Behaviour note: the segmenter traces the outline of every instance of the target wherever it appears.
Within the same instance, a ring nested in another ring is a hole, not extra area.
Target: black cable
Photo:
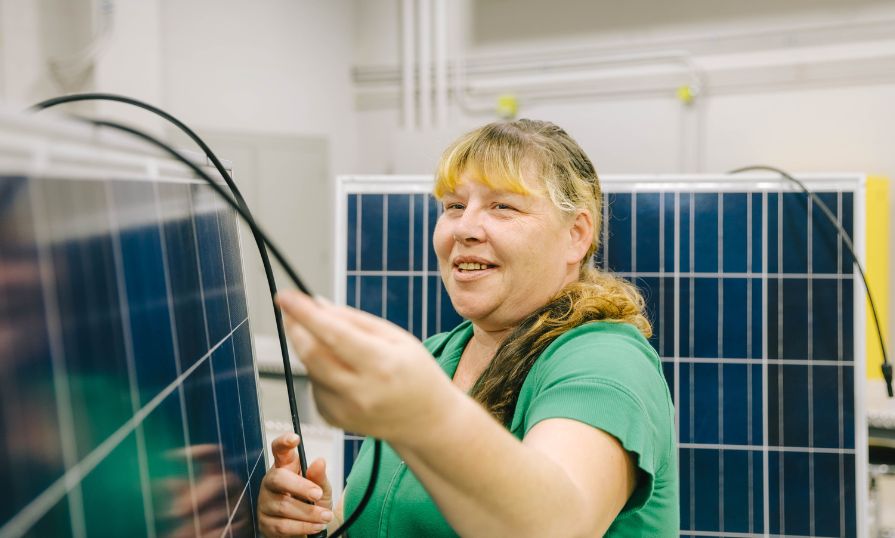
[[[222,163],[208,145],[190,128],[174,116],[155,106],[133,98],[116,94],[102,93],[81,93],[56,97],[42,101],[32,106],[31,110],[38,111],[64,104],[82,101],[107,101],[120,102],[146,110],[163,118],[178,128],[198,145],[217,170],[233,194],[235,200],[246,212],[250,213],[248,206],[236,184]],[[293,431],[303,439],[295,394],[293,377],[281,311],[277,306],[275,300],[277,288],[272,266],[264,243],[252,228],[252,234],[259,251],[268,285],[283,363]],[[306,475],[307,461],[304,444],[300,443],[297,448],[302,477]],[[296,285],[304,292],[308,293],[306,286],[299,280]]]
[[[303,284],[297,273],[279,249],[257,223],[249,212],[239,204],[201,168],[167,144],[153,136],[141,131],[115,122],[85,118],[79,118],[100,127],[107,127],[129,133],[156,146],[177,160],[183,163],[202,179],[237,212],[244,221],[252,230],[266,245],[275,258],[281,265],[295,285],[307,293],[307,289]],[[365,492],[357,508],[329,538],[336,538],[344,534],[347,530],[357,519],[371,497],[379,472],[381,452],[381,441],[374,438],[374,447],[373,462],[370,479]],[[326,536],[326,531],[324,531],[316,536]]]
[[[828,206],[813,192],[808,189],[802,182],[782,169],[765,165],[755,165],[735,169],[728,173],[733,174],[750,171],[768,171],[773,172],[794,183],[801,189],[814,204],[818,206],[830,222],[835,228],[852,257],[854,264],[857,268],[862,279],[877,331],[883,359],[882,370],[889,398],[893,398],[893,370],[887,352],[875,303],[866,276],[865,271],[856,254],[851,238]]]

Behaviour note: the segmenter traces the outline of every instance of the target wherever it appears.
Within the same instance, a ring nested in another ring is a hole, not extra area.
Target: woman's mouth
[[[481,263],[471,262],[467,263],[461,263],[457,264],[458,269],[463,272],[478,271],[485,270],[496,266]]]
[[[476,280],[484,277],[496,271],[497,266],[484,263],[474,262],[464,262],[455,264],[453,274],[456,281],[464,282]]]

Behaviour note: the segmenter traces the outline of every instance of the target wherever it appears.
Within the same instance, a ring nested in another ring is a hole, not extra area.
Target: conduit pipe
[[[414,0],[402,0],[401,8],[402,18],[402,89],[403,123],[404,129],[413,130],[416,126],[416,119],[415,115],[416,107],[415,101],[416,91],[414,76],[415,67],[414,32],[415,21],[414,12]]]
[[[689,81],[691,91],[696,96],[705,89],[705,77],[688,52],[684,50],[671,50],[667,51],[623,54],[608,56],[587,56],[558,60],[526,62],[515,62],[503,64],[498,60],[491,65],[476,67],[474,71],[492,74],[533,71],[539,73],[513,79],[512,87],[506,86],[505,91],[520,94],[529,102],[568,96],[597,95],[617,95],[621,91],[611,89],[604,91],[592,89],[580,89],[579,85],[593,79],[594,70],[641,65],[660,64],[671,64],[683,66]],[[458,104],[466,113],[477,113],[494,112],[494,103],[490,100],[486,103],[475,102],[470,94],[470,87],[466,82],[468,70],[464,54],[456,61],[455,88]],[[571,69],[579,70],[564,77],[551,76],[551,72]],[[499,86],[499,79],[494,85]]]
[[[448,94],[447,11],[447,0],[402,0],[402,94],[403,124],[406,130],[426,130],[432,127],[443,127],[447,124]]]
[[[434,0],[434,46],[435,68],[435,126],[443,128],[447,125],[448,117],[447,111],[448,87],[447,73],[448,69],[447,38],[447,0]]]
[[[417,33],[419,45],[418,75],[419,79],[419,126],[424,131],[430,128],[432,116],[432,76],[431,61],[432,57],[431,48],[432,33],[431,14],[431,0],[418,0],[418,29]]]

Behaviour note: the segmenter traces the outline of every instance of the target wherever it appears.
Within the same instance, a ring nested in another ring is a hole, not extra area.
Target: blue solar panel
[[[44,174],[0,175],[0,485],[0,536],[137,536],[196,535],[255,536],[254,508],[263,472],[263,440],[235,214],[206,186],[188,180],[108,179],[110,171],[67,177],[49,170]]]
[[[849,257],[831,224],[807,205],[805,197],[769,176],[733,179],[722,177],[667,178],[620,177],[604,179],[605,198],[603,240],[594,263],[635,282],[644,293],[655,333],[650,341],[659,353],[676,408],[681,486],[681,535],[686,536],[739,536],[766,535],[850,537],[860,535],[861,487],[867,461],[857,448],[861,437],[855,393],[864,364],[854,340],[864,331],[854,307],[862,300]],[[452,328],[460,321],[442,287],[429,240],[440,207],[428,194],[432,178],[341,177],[337,228],[345,231],[338,246],[348,263],[337,262],[337,299],[390,319],[422,338]],[[862,188],[859,176],[817,179],[811,184],[851,235],[860,229],[855,221]],[[350,434],[345,439],[345,474],[350,470],[360,439]]]

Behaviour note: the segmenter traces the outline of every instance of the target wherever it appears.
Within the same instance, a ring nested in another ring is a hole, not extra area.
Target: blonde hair
[[[653,332],[644,312],[644,299],[635,286],[620,278],[597,269],[591,261],[598,248],[602,219],[602,193],[595,168],[580,146],[561,128],[549,122],[522,119],[511,122],[497,122],[486,125],[461,137],[444,152],[437,169],[434,194],[438,199],[456,189],[464,173],[473,171],[475,178],[490,187],[518,193],[546,195],[561,211],[571,214],[586,210],[591,216],[594,228],[592,244],[581,261],[578,280],[566,286],[544,306],[524,318],[506,338],[472,389],[471,395],[507,426],[512,419],[521,386],[534,363],[549,344],[566,331],[590,321],[622,322],[634,325],[647,339]]]

